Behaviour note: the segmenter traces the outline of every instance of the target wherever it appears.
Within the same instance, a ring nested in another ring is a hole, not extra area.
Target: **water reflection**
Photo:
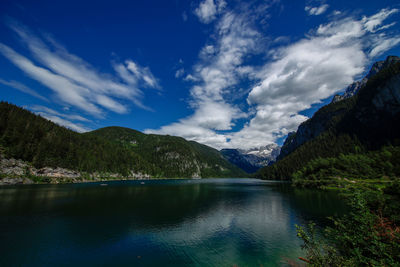
[[[217,180],[181,180],[147,181],[144,185],[134,181],[126,182],[113,182],[106,186],[94,184],[29,186],[0,189],[0,227],[7,230],[0,233],[0,248],[6,256],[0,259],[0,265],[15,265],[24,264],[51,265],[63,263],[69,265],[105,264],[116,265],[195,265],[232,266],[233,264],[249,266],[255,265],[274,266],[284,263],[283,258],[294,258],[300,254],[299,245],[295,232],[294,224],[310,219],[324,223],[323,218],[343,210],[340,198],[335,194],[325,194],[304,190],[294,190],[287,184],[268,183],[256,180],[221,179]]]

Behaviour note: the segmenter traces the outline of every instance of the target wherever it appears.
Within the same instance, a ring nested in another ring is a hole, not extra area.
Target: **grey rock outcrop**
[[[81,177],[81,174],[79,172],[71,170],[58,167],[56,168],[45,167],[38,170],[34,170],[32,174],[38,176],[42,176],[58,178],[62,177],[67,178],[77,178]]]
[[[87,180],[92,181],[98,181],[112,179],[149,179],[153,177],[145,173],[132,171],[127,177],[124,177],[119,174],[111,173],[94,173],[83,175],[80,172],[58,167],[54,168],[50,167],[45,167],[38,169],[34,168],[31,164],[22,160],[18,160],[13,158],[8,159],[2,154],[0,154],[0,173],[3,177],[0,181],[0,185],[30,184],[34,183],[29,177],[35,176],[38,177],[46,177],[48,183],[78,182],[83,182]]]
[[[390,65],[400,61],[400,58],[396,56],[389,56],[383,61],[379,61],[374,63],[371,68],[368,74],[361,80],[353,83],[347,87],[343,95],[338,95],[340,94],[335,95],[333,99],[332,98],[332,103],[334,103],[351,97],[355,95],[360,89],[366,85],[369,79],[381,70],[386,67]]]
[[[0,185],[8,185],[25,184],[33,184],[33,181],[28,178],[9,178],[7,177],[0,180]]]

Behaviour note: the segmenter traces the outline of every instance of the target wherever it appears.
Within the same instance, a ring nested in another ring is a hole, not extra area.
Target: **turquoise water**
[[[110,266],[273,266],[287,266],[288,259],[295,259],[303,254],[300,248],[301,243],[296,236],[294,224],[303,224],[310,219],[321,225],[327,223],[324,217],[342,213],[344,209],[343,202],[337,194],[307,190],[293,189],[289,184],[249,179],[204,179],[200,180],[168,180],[107,182],[107,187],[98,183],[55,185],[37,185],[13,187],[0,187],[0,266],[71,266],[91,266],[95,265]]]

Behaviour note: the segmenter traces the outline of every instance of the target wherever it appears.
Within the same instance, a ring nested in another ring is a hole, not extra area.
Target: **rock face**
[[[279,156],[277,157],[277,161],[280,160],[289,154],[297,148],[309,140],[314,138],[321,134],[328,126],[330,122],[332,117],[339,115],[341,112],[345,112],[345,110],[339,110],[334,113],[326,112],[319,112],[314,114],[313,118],[306,121],[301,124],[298,128],[297,132],[293,132],[289,133],[281,149]]]
[[[268,145],[257,148],[254,148],[246,150],[242,150],[241,152],[248,155],[254,155],[260,158],[262,158],[266,161],[269,161],[264,163],[264,165],[266,165],[270,162],[275,160],[278,155],[279,155],[280,151],[280,146],[279,146],[276,144],[270,144]]]
[[[395,56],[388,56],[386,60],[384,61],[379,61],[373,64],[368,74],[361,80],[353,83],[347,87],[343,95],[335,95],[333,99],[332,98],[332,103],[334,103],[351,97],[357,93],[360,89],[366,85],[369,79],[381,70],[386,67],[390,65],[400,61],[400,58]]]
[[[254,148],[246,150],[236,149],[222,149],[220,152],[228,161],[242,169],[248,173],[253,173],[265,166],[275,161],[277,156],[279,155],[280,149],[279,145],[273,144],[269,144],[271,145],[263,146],[258,148]]]
[[[73,178],[77,178],[81,176],[79,172],[62,168],[57,167],[57,168],[44,167],[44,168],[37,169],[32,166],[28,163],[24,161],[11,158],[9,160],[2,155],[0,155],[0,171],[3,175],[16,176],[25,176],[29,175],[50,177],[58,178],[56,177]]]
[[[400,75],[396,75],[385,81],[384,85],[374,89],[372,88],[367,90],[368,92],[362,94],[364,99],[359,99],[353,114],[357,118],[356,122],[361,124],[357,126],[360,129],[370,129],[376,126],[382,128],[384,118],[386,118],[389,126],[394,119],[386,117],[389,113],[392,117],[400,113]],[[344,114],[349,112],[344,108],[339,108],[329,112],[329,106],[325,106],[315,113],[312,118],[302,123],[298,128],[297,132],[293,132],[289,134],[282,147],[281,152],[277,159],[280,160],[288,155],[301,145],[318,136],[328,128],[332,122],[332,118],[339,115]],[[375,63],[368,74],[363,79],[352,84],[347,88],[345,94],[334,98],[332,102],[336,103],[342,100],[356,95],[365,88],[367,88],[367,82],[376,74],[390,65],[400,62],[400,57],[390,56],[384,61],[380,61]],[[379,131],[377,127],[374,131]]]
[[[34,182],[28,178],[7,178],[7,177],[0,180],[0,185],[8,185],[25,184],[33,184]]]
[[[62,177],[67,178],[77,178],[81,177],[81,174],[79,172],[62,168],[59,167],[55,168],[45,167],[37,170],[35,169],[32,170],[32,174],[37,176],[41,176],[58,178]]]
[[[12,159],[8,159],[4,158],[4,156],[0,154],[0,173],[5,174],[3,175],[17,176],[21,176],[27,173],[30,173],[33,168],[28,164],[25,162],[21,160]]]
[[[148,179],[153,178],[149,175],[144,173],[132,171],[126,178],[118,174],[108,173],[93,173],[84,175],[80,172],[58,167],[57,168],[45,167],[37,169],[27,162],[21,160],[17,160],[13,158],[8,159],[4,157],[4,155],[0,154],[0,175],[5,178],[0,178],[0,185],[30,184],[34,183],[31,178],[34,176],[39,177],[45,177],[50,179],[42,180],[48,183],[73,182],[81,182],[85,181],[89,178],[90,181],[102,180],[111,178],[116,179]]]

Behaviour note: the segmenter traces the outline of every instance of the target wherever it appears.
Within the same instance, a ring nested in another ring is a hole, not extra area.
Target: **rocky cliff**
[[[354,82],[346,88],[345,92],[341,95],[338,94],[333,97],[332,102],[333,103],[346,99],[355,95],[360,89],[366,85],[369,79],[383,69],[390,65],[400,61],[400,58],[396,56],[388,56],[386,60],[382,61],[375,62],[371,68],[369,72],[362,80]]]

